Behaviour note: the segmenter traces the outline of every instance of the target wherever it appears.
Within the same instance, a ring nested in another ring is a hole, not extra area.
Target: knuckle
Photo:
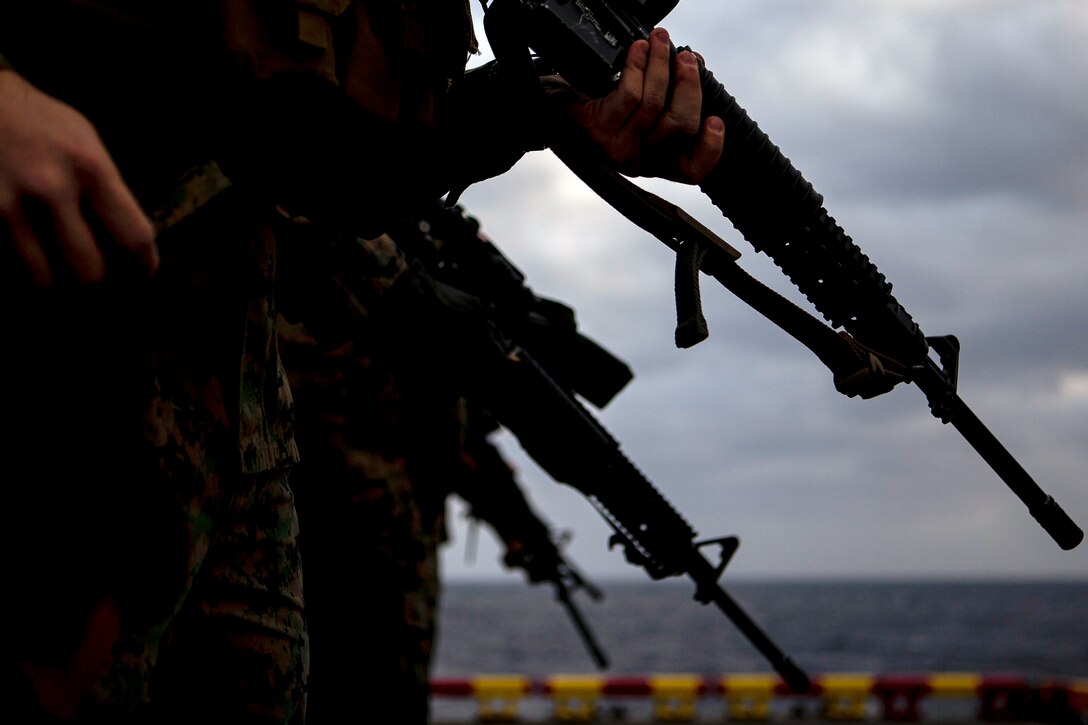
[[[661,129],[665,134],[670,135],[688,137],[693,137],[698,135],[701,129],[701,123],[699,118],[694,114],[678,112],[674,110],[670,110],[664,114],[660,125]]]
[[[622,84],[617,88],[615,99],[616,103],[625,113],[629,114],[639,107],[642,97],[640,91],[635,89],[632,84]]]
[[[89,143],[78,143],[69,147],[68,154],[76,173],[85,178],[97,178],[105,175],[111,170],[111,163],[103,148],[97,144]]]
[[[647,114],[660,115],[665,108],[666,104],[666,94],[664,90],[651,89],[646,92],[642,98],[641,105],[643,109]]]
[[[63,170],[54,165],[42,164],[29,169],[23,180],[27,196],[51,203],[60,202],[68,193],[68,183]]]

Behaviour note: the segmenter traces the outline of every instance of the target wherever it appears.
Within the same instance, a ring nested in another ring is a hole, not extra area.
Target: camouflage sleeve
[[[368,240],[347,236],[300,218],[282,216],[277,226],[276,237],[278,251],[276,293],[278,311],[290,322],[305,324],[308,331],[326,347],[332,348],[359,334],[359,326],[371,324],[373,315],[382,305],[382,298],[409,267],[409,259],[388,235]]]

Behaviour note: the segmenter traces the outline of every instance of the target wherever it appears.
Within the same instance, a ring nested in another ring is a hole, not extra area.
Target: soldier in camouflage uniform
[[[438,584],[435,553],[444,533],[443,508],[449,482],[439,477],[428,481],[419,464],[426,460],[437,470],[457,462],[454,398],[423,400],[401,382],[389,358],[356,339],[346,319],[323,295],[323,280],[310,274],[307,251],[319,241],[300,237],[312,232],[305,222],[280,226],[281,274],[278,284],[280,347],[296,401],[296,433],[304,456],[291,475],[301,522],[301,544],[306,570],[306,607],[312,650],[307,717],[311,723],[338,722],[347,717],[363,722],[425,723],[428,710],[428,676]],[[364,301],[378,299],[408,267],[403,253],[387,236],[368,241],[356,277]],[[300,323],[305,318],[321,340]]]
[[[160,719],[292,722],[302,718],[307,654],[293,500],[286,474],[297,455],[290,427],[290,394],[276,351],[273,291],[275,206],[359,231],[378,231],[417,198],[432,199],[446,188],[434,159],[444,157],[437,126],[451,81],[464,69],[470,32],[467,3],[402,0],[359,4],[348,0],[223,0],[197,4],[124,0],[28,0],[0,6],[0,50],[14,69],[0,69],[0,238],[10,310],[19,310],[12,340],[41,340],[40,330],[95,332],[94,344],[81,337],[8,356],[5,378],[45,384],[59,418],[42,420],[29,396],[19,396],[11,411],[36,423],[6,440],[4,454],[13,471],[44,462],[29,455],[28,435],[45,430],[52,460],[66,455],[66,411],[113,410],[109,417],[75,416],[69,420],[108,427],[107,441],[127,441],[131,462],[121,454],[62,483],[73,487],[122,476],[141,482],[171,504],[159,523],[182,539],[182,556],[162,573],[166,584],[132,596],[130,607],[142,616],[126,617],[111,674],[99,689],[103,701],[128,713],[151,702]],[[599,101],[571,103],[569,113],[626,171],[699,181],[721,154],[721,124],[698,126],[699,88],[690,63],[670,64],[666,36],[634,47],[621,89]],[[695,140],[678,158],[650,153],[679,136]],[[103,400],[93,375],[66,375],[82,366],[118,387]],[[679,74],[670,107],[663,103],[671,71]],[[69,315],[86,324],[66,326]]]
[[[429,720],[429,683],[440,589],[439,547],[446,539],[446,499],[454,492],[474,504],[473,510],[484,512],[511,550],[509,565],[541,552],[539,543],[551,544],[546,526],[533,515],[511,475],[479,478],[492,470],[478,463],[485,447],[491,462],[502,459],[468,413],[468,403],[450,390],[412,383],[414,375],[369,336],[330,328],[328,314],[314,324],[333,345],[324,345],[302,325],[280,317],[280,346],[296,402],[296,434],[303,456],[291,474],[301,522],[301,548],[305,564],[307,612],[312,651],[307,721],[319,725],[345,721],[426,725]],[[403,256],[389,236],[363,242],[376,266],[373,284],[403,263]],[[306,288],[281,288],[278,295],[289,315],[290,301]]]
[[[276,355],[272,294],[275,254],[270,227],[274,201],[234,155],[235,174],[225,175],[214,154],[221,146],[200,121],[224,97],[191,81],[177,42],[154,48],[161,39],[200,44],[209,34],[183,35],[196,27],[197,12],[169,13],[164,5],[77,1],[6,4],[0,14],[0,46],[20,71],[0,70],[3,145],[0,172],[5,254],[13,310],[39,287],[50,305],[21,317],[12,339],[35,343],[38,331],[62,336],[63,345],[36,348],[4,370],[6,379],[27,380],[29,390],[62,390],[45,400],[20,400],[11,408],[17,420],[32,420],[38,402],[52,412],[121,409],[121,416],[79,416],[79,422],[127,442],[147,466],[131,473],[132,479],[161,492],[171,505],[154,523],[182,539],[180,561],[161,560],[167,582],[155,596],[134,596],[125,604],[141,616],[126,617],[109,675],[95,691],[108,709],[96,717],[128,716],[150,702],[157,720],[301,722],[307,664],[296,519],[286,473],[296,457],[287,384]],[[262,19],[247,2],[222,4],[227,52],[242,61],[292,62],[264,45]],[[46,463],[24,453],[32,431],[54,440],[65,430],[56,420],[46,420],[5,442],[8,462]],[[91,470],[57,470],[56,478],[76,487],[129,474],[120,457]],[[109,372],[122,362],[126,375],[66,377],[60,361],[82,368],[96,349],[82,332],[90,332],[109,361],[95,370]],[[349,4],[303,3],[298,15],[311,29]],[[58,285],[104,282],[88,292],[56,293]],[[37,204],[56,219],[55,234]],[[170,29],[163,19],[192,21]],[[69,330],[67,316],[80,318]]]
[[[381,360],[348,343],[326,352],[301,327],[284,327],[281,342],[292,385],[300,402],[298,428],[303,460],[291,478],[298,496],[303,557],[307,570],[307,613],[313,650],[308,720],[313,723],[334,723],[349,715],[358,722],[427,723],[429,670],[438,594],[437,549],[444,537],[444,507],[449,479],[419,470],[422,460],[440,469],[438,458],[451,454],[449,441],[456,418],[450,410],[431,410],[432,421],[411,420],[427,407],[405,403],[395,375]],[[446,427],[446,441],[426,427]],[[440,463],[459,465],[448,458]]]
[[[130,585],[121,595],[121,627],[108,672],[85,693],[103,706],[86,709],[86,716],[110,722],[145,716],[159,722],[213,716],[237,722],[301,722],[307,660],[296,517],[285,474],[297,454],[290,431],[290,396],[276,358],[270,286],[275,257],[268,226],[246,194],[229,192],[213,164],[187,176],[193,192],[178,193],[179,205],[169,206],[141,200],[142,207],[162,211],[155,227],[138,215],[129,224],[146,226],[148,244],[156,237],[162,257],[153,282],[127,268],[130,260],[107,259],[108,278],[100,284],[73,286],[73,277],[102,275],[95,261],[69,268],[50,255],[52,280],[42,278],[42,266],[30,266],[32,284],[6,266],[5,309],[20,310],[8,330],[15,345],[3,362],[4,379],[20,381],[9,410],[19,425],[5,441],[4,456],[13,469],[41,477],[22,483],[8,476],[9,485],[51,485],[60,499],[105,485],[111,493],[134,490],[154,499],[156,506],[142,505],[139,497],[103,496],[169,539],[166,547],[152,547],[147,536],[126,541],[127,550],[158,552],[156,559],[133,561],[124,574]],[[51,568],[85,544],[77,527],[55,529],[53,549],[28,552],[39,569]],[[10,55],[36,82],[55,87],[46,70],[17,49]],[[34,91],[10,71],[0,71],[0,83],[18,84],[20,94]],[[40,218],[29,217],[29,228],[41,234]],[[199,197],[204,189],[220,189],[214,199]],[[13,236],[22,230],[13,220],[4,229]],[[10,152],[19,143],[6,134],[3,142]],[[149,188],[133,184],[137,199]]]

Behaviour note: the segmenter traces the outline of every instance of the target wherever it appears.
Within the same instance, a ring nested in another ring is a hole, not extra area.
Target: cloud
[[[1006,447],[1081,526],[1088,526],[1088,284],[1088,95],[1080,91],[1088,74],[1088,9],[1077,0],[1030,3],[1022,0],[742,1],[683,0],[663,24],[706,57],[708,66],[825,198],[825,206],[890,281],[899,300],[929,335],[957,334],[962,345],[960,394]],[[952,427],[934,419],[920,390],[906,385],[872,401],[848,400],[834,392],[829,372],[805,349],[706,277],[702,295],[712,338],[689,351],[674,348],[673,254],[596,198],[546,151],[528,155],[508,174],[470,188],[462,200],[487,233],[526,274],[535,292],[573,305],[583,331],[632,365],[637,377],[604,411],[594,411],[633,461],[703,536],[737,533],[744,543],[730,571],[773,576],[1088,576],[1088,545],[1064,553],[1041,531],[1024,506]],[[645,576],[603,546],[609,530],[579,493],[549,481],[506,434],[499,438],[525,479],[533,501],[552,524],[577,532],[570,551],[592,576]],[[743,268],[794,301],[803,301],[779,270],[750,247],[697,189],[642,179],[638,183],[680,205],[740,250]],[[444,560],[448,577],[504,576],[491,551],[470,568],[462,562],[464,527],[458,522]]]

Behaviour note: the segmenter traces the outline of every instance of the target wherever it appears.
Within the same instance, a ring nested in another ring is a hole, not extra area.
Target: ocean
[[[814,581],[730,581],[727,575],[722,583],[731,596],[786,654],[812,677],[827,673],[912,674],[955,672],[1020,676],[1032,682],[1053,678],[1088,679],[1088,582]],[[516,674],[538,679],[557,674],[597,674],[607,678],[668,673],[711,675],[772,672],[762,657],[715,606],[696,603],[692,583],[680,579],[657,582],[595,582],[604,592],[598,602],[579,592],[575,600],[609,661],[608,669],[598,670],[549,584],[451,583],[443,590],[434,671],[435,678],[463,678],[491,674]],[[436,715],[451,711],[454,705],[436,701]]]
[[[811,672],[920,673],[939,671],[1010,673],[1033,677],[1088,677],[1088,582],[871,582],[849,581],[773,582],[729,581],[727,576],[722,584],[753,620],[799,665]],[[599,583],[604,598],[595,602],[580,592],[573,597],[610,661],[606,674],[769,672],[771,668],[716,607],[693,601],[694,586],[684,580],[655,582]],[[458,677],[482,673],[552,674],[598,672],[549,584],[528,585],[520,583],[452,583],[443,590],[436,649],[435,676]]]

